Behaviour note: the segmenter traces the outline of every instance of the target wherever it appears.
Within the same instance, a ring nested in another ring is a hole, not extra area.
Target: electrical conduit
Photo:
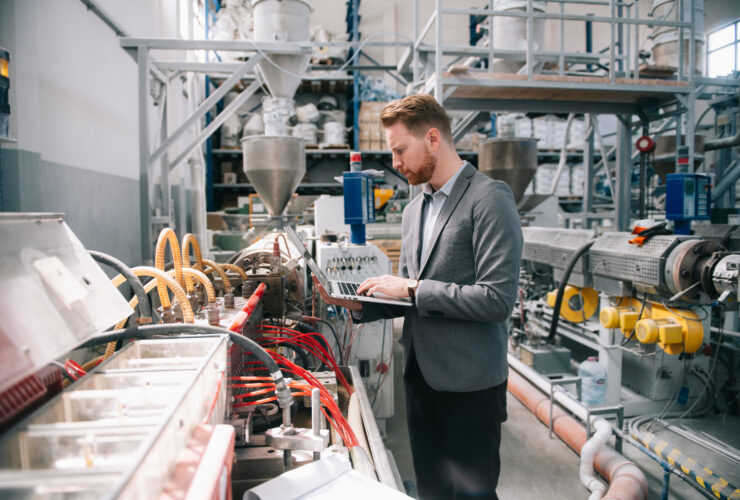
[[[190,267],[190,247],[192,246],[195,257],[195,263],[194,268],[201,271],[204,269],[201,250],[198,241],[194,235],[190,233],[184,235],[182,242],[182,256],[184,267]]]
[[[167,288],[171,289],[182,309],[184,321],[187,323],[194,323],[194,317],[193,310],[185,292],[179,283],[165,272],[156,268],[145,266],[140,266],[132,269],[137,276],[148,276],[153,278],[157,278],[157,286],[161,301],[163,295],[159,283],[164,282]],[[161,304],[164,309],[171,308],[171,303],[165,287],[164,293],[165,301]],[[182,276],[182,268],[180,272]]]
[[[160,233],[157,241],[155,255],[155,267],[164,272],[166,271],[165,264],[165,253],[168,242],[173,258],[174,266],[177,282],[188,291],[186,292],[191,294],[193,287],[192,279],[188,277],[184,279],[182,270],[183,266],[179,243],[176,235],[171,228],[165,228]],[[161,291],[165,286],[161,282],[158,287]]]
[[[230,281],[226,273],[220,265],[213,261],[206,259],[202,259],[203,264],[209,266],[209,269],[204,270],[204,274],[208,275],[209,274],[214,271],[220,276],[226,292],[227,293],[231,290],[232,286]]]

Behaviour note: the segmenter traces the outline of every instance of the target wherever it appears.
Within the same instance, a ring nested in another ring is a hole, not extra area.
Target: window
[[[706,45],[707,51],[707,75],[710,77],[717,77],[726,76],[730,74],[734,71],[740,70],[740,43],[738,39],[740,34],[740,21],[736,21],[732,23],[708,33]]]

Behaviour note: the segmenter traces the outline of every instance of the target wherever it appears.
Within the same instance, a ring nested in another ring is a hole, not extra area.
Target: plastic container
[[[579,366],[578,374],[581,379],[582,389],[582,401],[587,404],[592,405],[597,405],[605,402],[606,390],[606,370],[598,361],[598,357],[590,357]]]

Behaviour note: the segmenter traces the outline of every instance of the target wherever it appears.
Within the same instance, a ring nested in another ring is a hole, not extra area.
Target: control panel
[[[358,366],[379,426],[383,430],[384,420],[394,414],[393,393],[393,369],[391,364],[393,344],[393,320],[384,320],[354,325],[345,313],[340,312],[330,319],[339,325],[338,334],[343,353],[349,361],[345,364]],[[392,273],[391,260],[377,247],[371,244],[357,245],[338,243],[317,242],[315,259],[329,280],[336,280],[359,283],[368,278]],[[333,345],[331,333],[323,332],[328,341]]]

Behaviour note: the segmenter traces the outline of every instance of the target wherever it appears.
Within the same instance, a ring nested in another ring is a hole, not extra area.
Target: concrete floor
[[[578,477],[579,457],[556,437],[550,440],[547,428],[521,403],[509,394],[507,400],[508,420],[503,425],[501,452],[502,468],[497,494],[502,500],[511,499],[527,500],[547,498],[551,500],[588,498],[588,492],[581,484]],[[395,415],[386,422],[386,445],[392,452],[403,480],[415,480],[407,433],[403,382],[401,373],[402,365],[402,348],[399,343],[401,321],[396,320],[394,324],[394,373]],[[649,498],[660,498],[663,474],[662,467],[631,445],[624,445],[624,455],[637,464],[647,477],[649,489]],[[680,500],[703,498],[698,492],[675,476],[670,476],[670,498]],[[681,443],[682,451],[699,459],[701,455],[690,449],[688,444]],[[732,470],[732,465],[725,464],[721,470],[727,471]],[[679,446],[674,437],[665,436]]]

